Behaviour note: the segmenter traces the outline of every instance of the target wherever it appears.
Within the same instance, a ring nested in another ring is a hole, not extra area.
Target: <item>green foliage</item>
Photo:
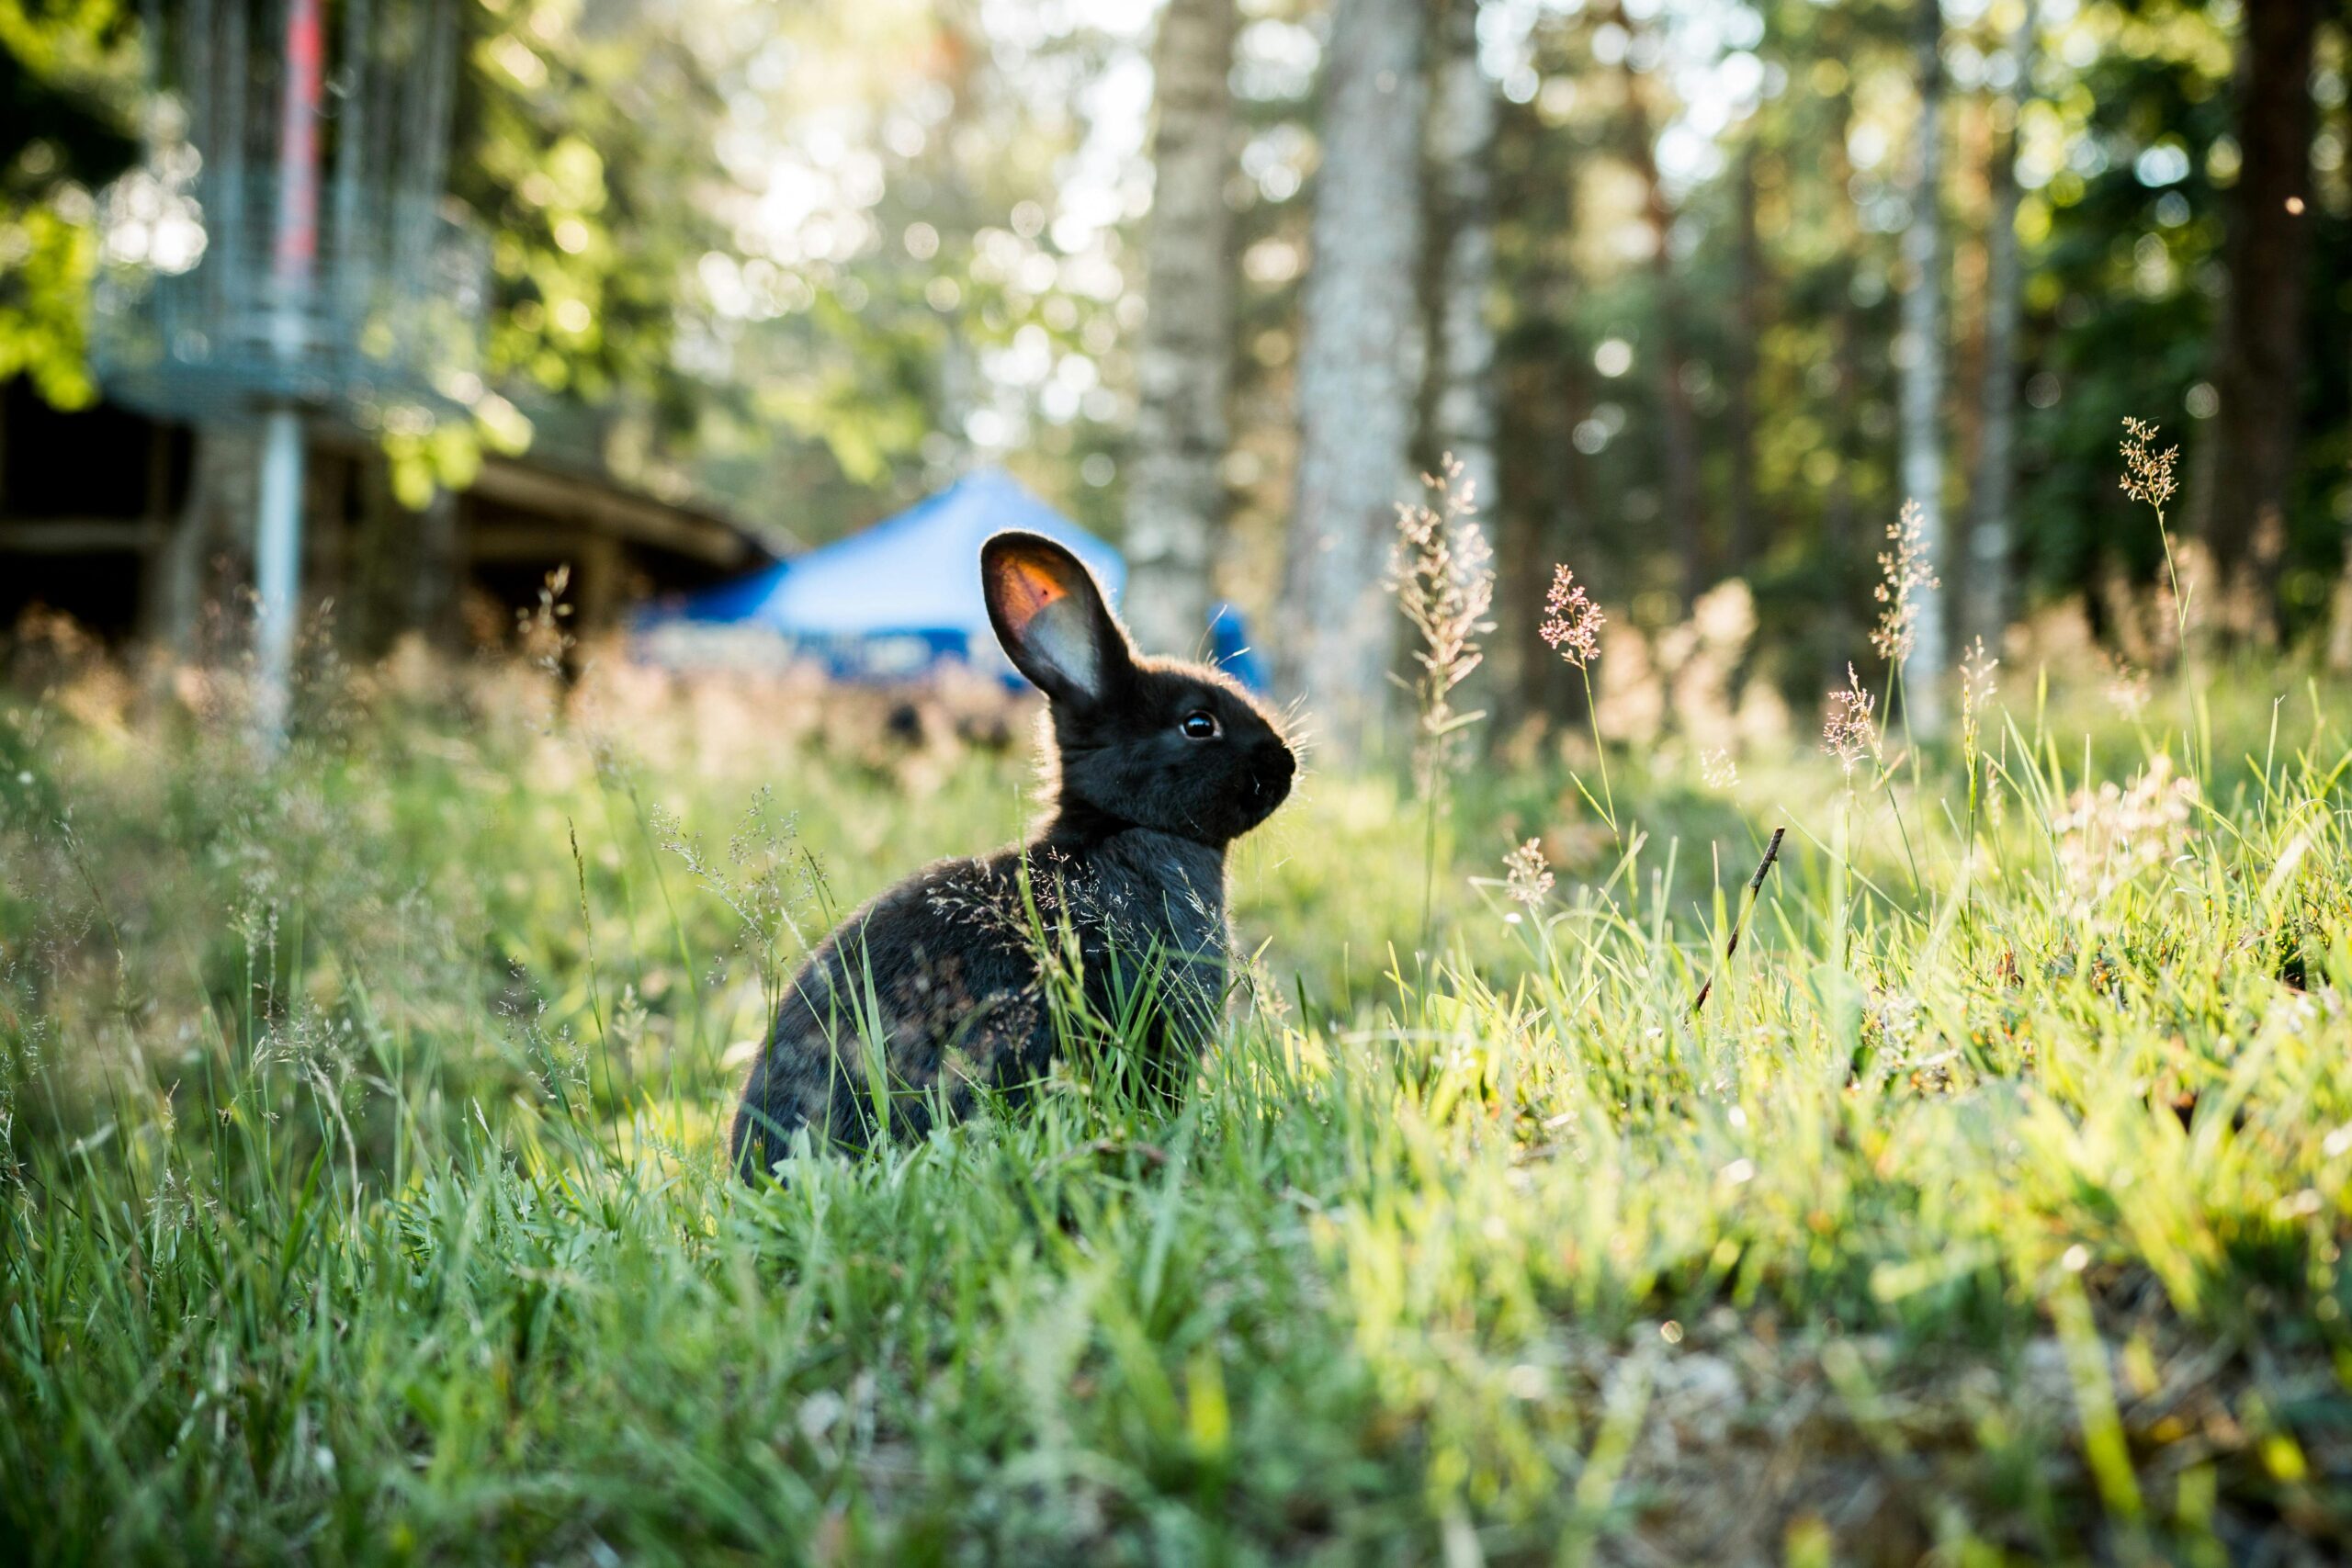
[[[0,202],[0,253],[8,254],[5,275],[0,275],[0,380],[28,374],[43,398],[60,408],[85,407],[96,395],[86,367],[86,316],[89,288],[96,271],[97,239],[79,204],[69,199],[62,208],[47,202],[18,205]]]
[[[1728,795],[1654,756],[1620,759],[1621,843],[1578,818],[1571,784],[1541,770],[1464,779],[1435,949],[1392,948],[1419,920],[1421,866],[1388,783],[1320,776],[1237,858],[1238,921],[1266,950],[1182,1110],[1136,1092],[1117,1022],[1071,1019],[1063,1058],[1030,1101],[863,1159],[799,1158],[783,1190],[752,1193],[723,1175],[723,1122],[779,976],[843,905],[920,862],[1013,832],[1024,760],[871,741],[853,701],[796,714],[767,692],[669,705],[602,682],[567,719],[532,675],[369,676],[276,773],[255,774],[230,724],[101,721],[87,684],[0,724],[0,1525],[40,1561],[671,1559],[1148,1561],[1554,1561],[1563,1551],[1702,1561],[2325,1560],[2352,1540],[2352,1348],[2341,1247],[2352,1230],[2352,821],[2345,694],[2244,669],[2206,694],[2186,790],[2181,739],[2089,716],[2073,684],[1974,713],[1968,750],[1885,777],[1804,757],[1760,764]],[[1521,905],[1476,873],[1531,833],[1547,836],[1561,887]],[[1719,957],[1765,828],[1791,832],[1733,964]]]
[[[60,408],[81,408],[96,395],[86,368],[87,310],[98,254],[93,192],[130,166],[136,153],[123,88],[130,71],[123,11],[117,0],[57,0],[44,5],[6,0],[0,4],[0,382],[28,374],[43,398]]]
[[[2208,340],[2217,312],[2222,236],[2222,193],[2234,175],[2229,39],[2199,7],[2159,6],[2120,26],[2120,52],[2106,56],[2029,113],[2028,145],[2065,146],[2070,153],[2020,212],[2020,227],[2040,261],[2029,290],[2030,321],[2041,344],[2034,357],[2040,378],[2022,422],[2029,568],[2045,587],[2087,584],[2110,565],[2150,581],[2162,561],[2155,537],[2128,525],[2126,500],[2100,469],[2078,460],[2127,416],[2188,405],[2190,389],[2211,374]],[[2136,172],[2143,155],[2165,155],[2151,170],[2177,177],[2152,186]]]
[[[976,412],[1000,421],[990,450],[1037,446],[1049,463],[1029,478],[1110,520],[1062,469],[1102,443],[1110,410],[1068,411],[1024,430],[1018,410],[1035,406],[1043,389],[985,374],[980,358],[1023,344],[1024,365],[1084,356],[1091,373],[1114,343],[1119,274],[1080,280],[1041,232],[1060,206],[1058,164],[1083,130],[1067,105],[1102,62],[1066,17],[1046,48],[1021,53],[1019,90],[977,21],[957,6],[883,5],[835,16],[828,8],[765,3],[726,15],[659,7],[599,9],[481,0],[466,76],[457,190],[492,230],[497,297],[489,339],[492,367],[558,453],[595,457],[641,483],[693,482],[707,496],[820,538],[938,481],[955,468]]]
[[[1574,560],[1613,604],[1660,598],[1649,623],[1670,621],[1684,570],[1678,519],[1665,516],[1662,335],[1679,344],[1699,428],[1700,543],[1712,569],[1747,575],[1766,624],[1797,629],[1773,653],[1790,688],[1841,667],[1867,597],[1870,555],[1896,510],[1894,368],[1903,176],[1917,131],[1909,4],[1755,5],[1752,36],[1684,8],[1566,7],[1534,26],[1496,153],[1506,476],[1502,532],[1529,537],[1531,558]],[[2018,88],[2007,51],[2017,2],[1947,8],[1944,210],[1953,373],[1946,401],[1951,515],[1965,519],[1966,475],[1978,441],[1989,175],[2013,93],[2020,98],[2026,312],[2018,381],[2019,470],[2013,536],[2028,606],[2100,593],[2110,573],[2152,583],[2154,539],[2128,525],[2105,457],[2123,414],[2155,418],[2197,452],[2212,433],[2213,333],[2222,304],[2223,195],[2236,175],[2233,8],[2172,0],[2041,5],[2036,70]],[[2313,89],[2322,106],[2311,202],[2313,266],[2298,475],[2281,597],[2295,632],[2318,627],[2341,559],[2352,392],[2342,352],[2352,304],[2352,186],[2344,181],[2346,32],[2324,24]],[[1655,139],[1717,107],[1725,78],[1700,71],[1744,50],[1762,74],[1754,106],[1713,139],[1719,156],[1671,186],[1676,288],[1660,293],[1641,236],[1637,127],[1614,61],[1629,60],[1648,90]],[[1757,554],[1729,559],[1738,375],[1752,375]],[[1736,214],[1746,170],[1754,170],[1758,245],[1743,258]],[[1612,339],[1631,346],[1632,368],[1613,377],[1596,368],[1595,351]],[[1956,592],[1968,568],[1955,542],[1942,574]],[[1505,624],[1504,640],[1532,641],[1532,624]]]
[[[468,55],[461,146],[452,163],[456,191],[491,228],[498,296],[488,344],[492,371],[597,403],[625,389],[660,400],[673,370],[672,345],[679,296],[690,288],[692,261],[721,231],[700,201],[709,152],[706,139],[718,111],[707,68],[653,17],[621,15],[584,23],[578,0],[526,6],[482,0]]]

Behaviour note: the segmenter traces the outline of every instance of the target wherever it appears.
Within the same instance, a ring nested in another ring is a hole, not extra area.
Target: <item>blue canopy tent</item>
[[[782,657],[814,660],[838,680],[884,682],[916,678],[944,660],[967,661],[1020,683],[995,640],[978,583],[978,553],[986,538],[1007,528],[1035,532],[1061,542],[1090,567],[1116,604],[1127,573],[1120,553],[1056,512],[1001,468],[977,470],[925,502],[851,536],[696,594],[640,619],[637,638],[639,654],[660,663],[756,663]],[[1222,605],[1212,628],[1216,657],[1239,678],[1258,683],[1238,614]]]

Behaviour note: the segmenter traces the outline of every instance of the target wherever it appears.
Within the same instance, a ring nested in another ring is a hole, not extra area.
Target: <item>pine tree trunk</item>
[[[2352,672],[2352,512],[2342,516],[2339,538],[2342,560],[2333,601],[2333,612],[2327,648],[2327,667],[2339,673]]]
[[[1860,400],[1860,323],[1854,288],[1863,239],[1852,199],[1853,171],[1847,152],[1855,113],[1851,86],[1838,94],[1834,131],[1826,140],[1824,175],[1831,195],[1830,221],[1836,254],[1844,258],[1832,319],[1833,395],[1828,417],[1836,465],[1823,504],[1821,549],[1827,583],[1826,650],[1822,677],[1829,689],[1843,685],[1849,662],[1857,657],[1855,606],[1857,508],[1853,474],[1857,460],[1857,410]]]
[[[1549,513],[1522,514],[1513,520],[1525,537],[1521,554],[1506,562],[1504,583],[1548,583],[1554,564],[1569,564],[1580,581],[1596,585],[1605,581],[1604,567],[1591,553],[1598,547],[1588,525],[1593,510],[1588,490],[1589,458],[1575,446],[1574,433],[1590,412],[1589,359],[1560,354],[1545,362],[1534,398],[1537,449],[1547,455],[1548,488],[1557,502]],[[1525,606],[1513,639],[1520,645],[1520,711],[1549,714],[1567,723],[1583,716],[1584,689],[1552,649],[1540,641],[1540,603],[1524,593],[1514,596]],[[1572,286],[1563,277],[1551,289],[1543,308],[1554,320],[1566,320],[1573,301]]]
[[[1993,200],[1987,239],[1987,294],[1981,387],[1982,439],[1972,490],[1964,633],[1997,651],[2014,603],[2011,589],[2018,343],[2022,310],[2023,265],[2016,223],[2020,198],[2016,172],[2018,113],[2031,96],[2036,8],[2033,0],[2025,0],[2008,50],[2017,66],[2018,87],[2009,97],[2011,130],[1996,143],[1990,174]]]
[[[1757,220],[1757,151],[1752,137],[1741,156],[1736,203],[1735,340],[1732,345],[1726,414],[1731,475],[1725,564],[1730,574],[1745,575],[1752,570],[1759,545],[1757,523],[1759,508],[1756,494],[1754,386],[1762,313],[1758,296],[1764,286],[1761,250]]]
[[[2229,284],[2217,342],[2215,386],[2219,400],[2207,473],[2199,487],[2201,531],[2228,589],[2251,588],[2260,615],[2275,618],[2278,560],[2284,543],[2287,502],[2298,446],[2305,292],[2312,221],[2310,153],[2314,111],[2311,85],[2317,0],[2256,0],[2245,6],[2238,77],[2238,137],[2244,162],[2230,202],[2226,263]]]
[[[1498,341],[1487,310],[1494,276],[1490,155],[1498,118],[1496,93],[1479,63],[1476,28],[1480,0],[1450,0],[1445,11],[1430,110],[1430,148],[1440,266],[1437,287],[1432,446],[1458,459],[1482,513],[1493,516],[1499,480],[1496,447],[1498,419],[1493,375]]]
[[[1670,248],[1674,216],[1656,163],[1657,116],[1651,110],[1645,76],[1632,68],[1630,51],[1623,72],[1629,115],[1629,153],[1645,191],[1645,216],[1651,231],[1657,373],[1660,395],[1661,502],[1666,526],[1676,537],[1685,606],[1707,585],[1706,531],[1700,485],[1695,419],[1686,384],[1679,285]],[[1616,13],[1620,26],[1626,25],[1622,6]]]
[[[1422,0],[1338,0],[1325,51],[1320,167],[1316,186],[1311,268],[1304,283],[1298,388],[1300,446],[1296,504],[1291,526],[1285,613],[1294,628],[1283,650],[1287,682],[1314,705],[1329,750],[1343,758],[1362,754],[1378,724],[1396,645],[1396,617],[1383,592],[1396,502],[1406,497],[1421,359],[1416,282],[1421,239]]]
[[[1945,559],[1941,400],[1945,376],[1943,257],[1940,229],[1942,71],[1940,58],[1942,22],[1940,0],[1917,0],[1916,51],[1920,108],[1909,221],[1902,245],[1908,278],[1901,310],[1901,473],[1905,498],[1918,504],[1926,568],[1939,576]],[[1939,586],[1917,589],[1915,641],[1902,679],[1909,729],[1919,739],[1940,736],[1944,716],[1942,684],[1949,657],[1944,599]]]
[[[1160,22],[1155,58],[1157,121],[1153,142],[1154,195],[1146,251],[1148,319],[1138,361],[1139,400],[1129,478],[1126,547],[1132,575],[1124,608],[1129,624],[1148,651],[1189,656],[1200,651],[1207,625],[1214,547],[1225,515],[1221,467],[1227,442],[1226,400],[1231,377],[1234,330],[1229,257],[1231,218],[1224,192],[1232,163],[1233,112],[1228,80],[1236,20],[1234,0],[1170,0]]]
[[[1830,587],[1828,654],[1824,671],[1829,687],[1841,685],[1855,652],[1853,572],[1857,559],[1857,504],[1852,476],[1857,462],[1851,413],[1860,389],[1859,353],[1860,326],[1849,279],[1840,293],[1834,323],[1833,359],[1838,412],[1835,431],[1837,465],[1824,505],[1823,539]]]

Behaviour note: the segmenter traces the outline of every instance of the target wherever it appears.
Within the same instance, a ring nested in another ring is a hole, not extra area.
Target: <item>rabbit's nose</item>
[[[1286,791],[1295,773],[1295,758],[1287,749],[1277,746],[1272,751],[1262,767],[1252,773],[1253,795],[1270,792],[1277,794]]]

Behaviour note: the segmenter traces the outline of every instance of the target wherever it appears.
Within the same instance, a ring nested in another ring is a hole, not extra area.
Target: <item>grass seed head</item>
[[[1575,583],[1573,571],[1564,564],[1556,564],[1545,604],[1547,616],[1539,628],[1539,637],[1567,663],[1580,670],[1588,669],[1600,654],[1599,635],[1607,618],[1582,586]]]
[[[1996,678],[1999,660],[1989,654],[1982,636],[1975,637],[1959,667],[1963,736],[1972,750],[1980,728],[1982,713],[1990,705],[1996,693]]]
[[[1507,892],[1511,898],[1532,909],[1540,905],[1555,883],[1539,838],[1531,838],[1504,857]]]
[[[1916,643],[1919,595],[1940,586],[1928,557],[1924,533],[1924,513],[1917,499],[1905,502],[1895,523],[1889,525],[1886,535],[1893,547],[1878,556],[1883,577],[1873,594],[1883,607],[1871,639],[1880,659],[1898,664],[1908,659]]]
[[[2140,722],[2151,701],[2151,677],[2146,670],[2139,669],[2119,654],[2108,656],[2108,667],[2102,691],[2108,702],[2125,721],[2135,725]]]
[[[1863,757],[1878,754],[1878,737],[1872,719],[1875,700],[1861,685],[1853,666],[1849,663],[1847,685],[1829,692],[1823,737],[1824,750],[1837,759],[1849,777]]]
[[[2132,499],[2148,504],[2161,514],[2177,491],[2176,468],[2178,453],[2177,446],[2158,449],[2154,446],[2160,427],[2150,422],[2128,416],[2122,421],[2127,433],[2120,447],[2125,468],[2120,487]]]
[[[2078,788],[2052,820],[2056,859],[2064,887],[2066,913],[2079,919],[2098,910],[2125,886],[2173,862],[2187,851],[2194,835],[2193,817],[2200,795],[2194,778],[2175,774],[2170,756],[2159,751],[2127,784],[2104,782],[2097,789]]]

